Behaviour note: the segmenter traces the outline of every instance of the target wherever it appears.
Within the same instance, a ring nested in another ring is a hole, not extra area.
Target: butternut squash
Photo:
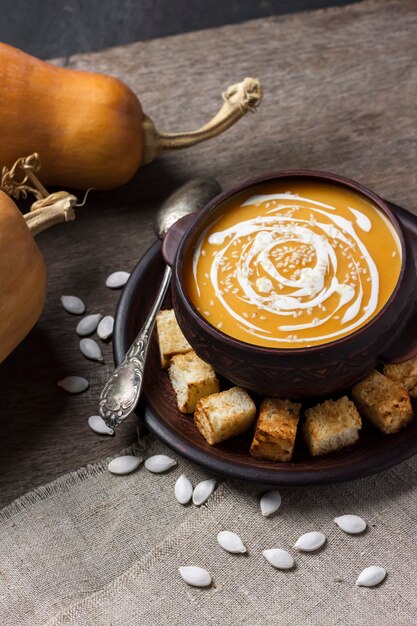
[[[39,153],[42,161],[41,179],[44,184],[83,189],[110,189],[126,183],[141,165],[150,161],[162,151],[186,148],[219,134],[228,128],[248,111],[255,111],[263,94],[258,80],[248,78],[228,88],[223,95],[223,106],[210,122],[196,131],[180,133],[160,133],[148,116],[143,113],[141,105],[135,94],[120,80],[106,75],[58,67],[35,58],[8,45],[0,43],[0,80],[2,95],[0,102],[0,164],[10,167],[22,154]]]
[[[72,220],[75,216],[73,208],[77,202],[77,198],[71,194],[61,191],[50,194],[42,186],[34,173],[41,166],[37,154],[18,160],[12,169],[3,168],[0,185],[5,191],[0,190],[0,283],[1,287],[0,310],[0,363],[4,360],[24,338],[38,320],[45,302],[47,272],[42,255],[34,240],[34,235],[57,223]],[[23,216],[14,202],[4,191],[15,197],[26,197],[29,192],[34,194],[37,199],[32,205],[31,212]],[[17,180],[19,172],[22,176]]]
[[[24,218],[16,205],[4,192],[0,191],[0,282],[2,289],[0,301],[0,363],[18,345],[37,321],[42,311],[44,305],[46,285],[46,267],[41,253],[37,246]]]

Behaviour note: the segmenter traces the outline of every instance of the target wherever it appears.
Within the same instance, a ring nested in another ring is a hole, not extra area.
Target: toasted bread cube
[[[345,396],[335,401],[331,400],[327,400],[305,411],[306,418],[302,430],[304,439],[309,450],[312,456],[316,456],[337,450],[343,447],[351,445],[357,441],[362,424],[360,415],[357,410],[354,403]]]
[[[355,402],[360,412],[384,433],[389,434],[397,432],[411,420],[413,416],[413,412],[409,395],[401,385],[375,370],[364,379],[355,385],[352,389],[352,394]]]
[[[409,394],[413,398],[417,397],[417,356],[402,363],[385,365],[383,369],[383,374],[392,380],[399,383]]]
[[[253,422],[256,415],[256,407],[253,401],[247,392],[243,389],[239,387],[234,387],[229,390],[213,394],[203,398],[198,401],[194,415],[194,421],[197,427],[208,443],[212,445],[240,434],[249,428]]]
[[[288,400],[272,398],[265,398],[262,403],[259,414],[254,438],[250,450],[251,455],[257,458],[276,461],[286,462],[291,460],[298,425],[301,403],[294,403]]]
[[[179,410],[183,413],[193,413],[197,403],[201,398],[219,391],[219,383],[214,370],[210,365],[200,359],[194,351],[183,354],[178,354],[172,357],[168,371],[171,382],[177,397],[177,402]]]
[[[161,311],[157,314],[156,323],[161,362],[161,366],[165,369],[169,366],[170,360],[175,354],[185,354],[193,349],[184,336],[177,322],[173,309]]]

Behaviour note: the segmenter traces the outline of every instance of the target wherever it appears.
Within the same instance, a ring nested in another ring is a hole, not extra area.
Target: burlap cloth
[[[106,470],[107,459],[81,469],[18,499],[0,513],[1,561],[0,586],[2,625],[142,625],[262,625],[266,624],[369,625],[415,625],[417,617],[416,558],[417,510],[413,490],[417,483],[417,457],[383,474],[349,483],[329,486],[281,489],[283,503],[275,517],[262,518],[257,497],[263,488],[222,481],[206,505],[182,507],[174,498],[173,486],[180,473],[184,472],[195,482],[209,475],[179,457],[176,469],[164,475],[152,475],[143,468],[128,476],[113,476]],[[261,555],[264,548],[277,547],[291,550],[298,536],[310,530],[323,530],[329,541],[319,553],[296,555],[296,569],[285,572],[273,569]],[[178,566],[192,564],[204,567],[212,573],[214,584],[210,589],[189,588],[178,575]],[[389,575],[383,584],[371,590],[354,586],[359,571],[371,564],[384,565]],[[335,516],[353,512],[366,518],[369,530],[362,536],[347,536],[332,521]],[[215,535],[223,528],[238,532],[248,549],[248,555],[229,555],[218,546]],[[172,453],[148,435],[137,454]]]

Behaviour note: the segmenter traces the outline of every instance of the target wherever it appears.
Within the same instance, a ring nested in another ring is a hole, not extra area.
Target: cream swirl
[[[210,272],[206,275],[220,304],[242,329],[254,336],[285,344],[307,344],[331,341],[356,330],[372,318],[377,310],[380,278],[377,266],[358,232],[370,232],[373,226],[370,220],[362,211],[346,206],[352,221],[337,213],[334,206],[288,192],[249,197],[241,206],[263,205],[263,214],[241,221],[223,230],[211,232],[207,240],[213,248]],[[196,289],[200,293],[197,268],[202,255],[202,243],[212,226],[201,235],[193,259],[193,273]],[[276,318],[277,333],[261,324],[265,313]],[[337,328],[329,332],[320,329],[331,320],[337,320]],[[382,218],[391,231],[398,246],[396,234],[390,222],[381,214]],[[235,299],[250,308],[251,314],[234,305]]]

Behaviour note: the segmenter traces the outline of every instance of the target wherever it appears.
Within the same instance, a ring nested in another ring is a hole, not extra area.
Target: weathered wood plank
[[[126,81],[141,97],[145,109],[165,130],[191,128],[208,118],[216,109],[222,89],[248,75],[259,77],[265,89],[265,99],[255,118],[249,115],[223,137],[183,153],[169,155],[142,169],[130,184],[112,192],[92,194],[85,208],[79,209],[76,221],[42,234],[38,239],[49,268],[48,302],[40,322],[27,339],[0,368],[1,409],[0,478],[2,505],[25,491],[134,441],[135,422],[124,425],[113,439],[100,438],[89,431],[86,420],[89,415],[97,412],[98,393],[112,367],[110,345],[105,346],[106,365],[87,362],[78,352],[78,341],[74,331],[78,320],[63,311],[58,300],[63,293],[74,293],[85,299],[90,312],[112,313],[119,297],[103,285],[106,275],[116,269],[130,269],[153,240],[151,225],[153,212],[170,191],[185,180],[198,175],[217,176],[225,187],[265,171],[297,167],[308,167],[335,171],[360,180],[388,198],[408,208],[417,207],[417,133],[415,104],[417,100],[417,16],[415,0],[373,2],[315,12],[260,20],[234,26],[147,42],[71,58],[69,62],[72,67],[110,72]],[[55,384],[60,377],[75,373],[85,375],[91,380],[91,390],[77,397],[66,396]]]

